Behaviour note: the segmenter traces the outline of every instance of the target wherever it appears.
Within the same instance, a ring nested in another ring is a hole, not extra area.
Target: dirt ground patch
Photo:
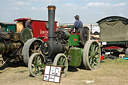
[[[71,67],[69,72],[68,70],[68,74],[65,78],[61,78],[60,84],[58,85],[123,85],[128,85],[128,75],[127,77],[128,71],[128,61],[126,60],[116,59],[114,60],[105,60],[103,61],[105,62],[100,64],[100,68],[96,69],[92,71],[82,69],[76,68],[78,69],[72,68]],[[9,67],[6,65],[2,66],[4,67],[0,67],[0,85],[57,85],[59,84],[58,83],[54,83],[48,82],[43,81],[43,76],[34,77],[30,77],[29,75],[28,68],[24,66],[14,67]]]

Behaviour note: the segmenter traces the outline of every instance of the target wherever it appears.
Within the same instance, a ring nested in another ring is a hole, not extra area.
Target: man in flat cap
[[[28,17],[26,22],[25,23],[25,28],[29,28],[33,33],[33,31],[30,21],[31,23],[31,19],[32,18]]]
[[[75,32],[78,33],[80,32],[81,28],[83,28],[83,24],[82,21],[79,20],[79,15],[78,15],[74,16],[74,17],[76,21],[74,22],[74,26],[71,30],[71,33],[74,29],[75,27]]]

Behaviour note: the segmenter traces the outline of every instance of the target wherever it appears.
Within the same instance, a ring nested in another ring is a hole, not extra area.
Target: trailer
[[[118,54],[126,54],[124,55],[128,56],[128,47],[127,49],[128,45],[128,19],[124,17],[118,16],[111,16],[104,18],[100,20],[97,22],[100,28],[100,40],[102,47],[102,54],[106,54],[104,53],[108,52],[113,55],[118,56],[120,55]]]

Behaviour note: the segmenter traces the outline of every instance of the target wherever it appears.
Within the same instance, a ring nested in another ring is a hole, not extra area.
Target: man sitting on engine
[[[78,33],[79,33],[82,28],[83,28],[83,24],[82,21],[79,20],[79,15],[78,15],[74,16],[74,17],[76,21],[74,22],[74,26],[71,30],[71,33],[74,29],[75,27],[75,32]]]

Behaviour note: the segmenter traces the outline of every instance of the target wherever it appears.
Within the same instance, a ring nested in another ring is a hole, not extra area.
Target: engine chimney
[[[51,5],[47,7],[48,9],[48,19],[49,31],[48,31],[49,33],[48,37],[49,41],[53,41],[54,39],[54,30],[55,16],[55,11],[56,7],[52,5]]]

